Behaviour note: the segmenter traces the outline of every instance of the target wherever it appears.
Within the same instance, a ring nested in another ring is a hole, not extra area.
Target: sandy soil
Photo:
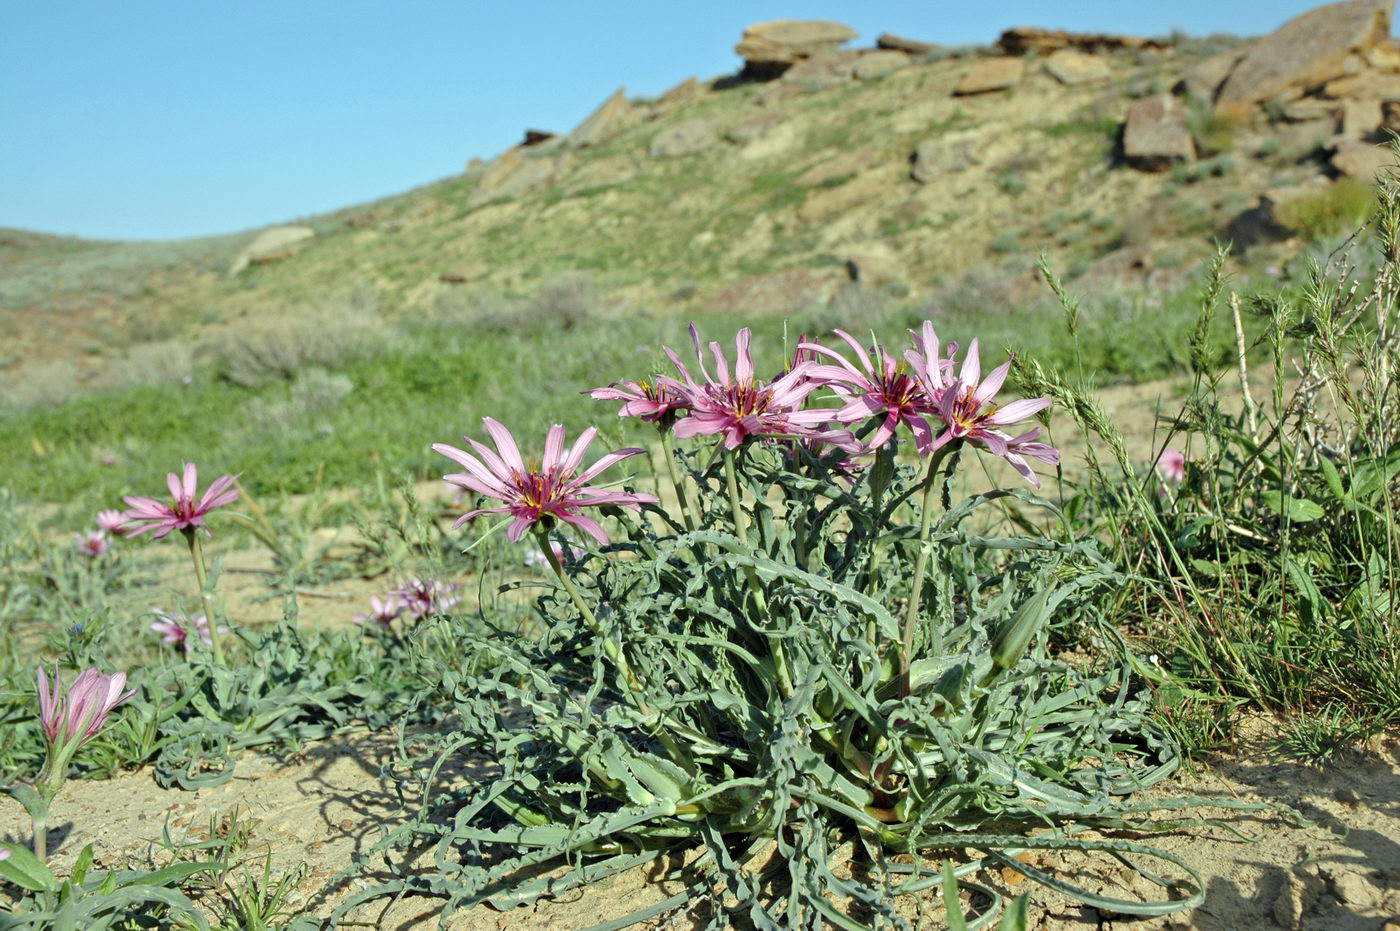
[[[1268,722],[1258,722],[1249,740],[1153,792],[1155,796],[1197,795],[1206,798],[1272,802],[1294,807],[1314,823],[1305,826],[1273,814],[1214,813],[1222,825],[1177,829],[1149,841],[1191,862],[1208,881],[1208,902],[1193,913],[1154,919],[1132,919],[1100,912],[998,871],[981,879],[1013,893],[1032,889],[1034,929],[1147,929],[1369,931],[1400,926],[1400,735],[1392,735],[1330,770],[1306,768],[1271,758],[1267,745]],[[58,867],[67,867],[83,845],[93,842],[100,866],[143,865],[166,824],[176,841],[204,839],[211,817],[239,812],[253,824],[249,857],[270,853],[279,871],[304,860],[311,866],[290,899],[293,908],[322,916],[364,883],[336,876],[378,839],[381,825],[392,825],[401,818],[393,788],[380,782],[379,766],[395,754],[393,737],[377,734],[334,738],[309,747],[301,757],[250,755],[238,760],[234,778],[222,786],[190,792],[158,789],[145,769],[105,782],[71,782],[53,806],[49,843]],[[468,931],[505,928],[578,929],[628,912],[675,892],[642,868],[602,886],[501,914],[483,906],[454,916],[446,927]],[[1155,897],[1160,891],[1111,862],[1056,855],[1035,859],[1038,867],[1099,892],[1124,897]],[[438,916],[434,899],[401,901],[386,912],[382,902],[354,917],[386,929],[434,927]],[[0,807],[0,836],[27,841],[29,829],[17,805]],[[643,924],[645,928],[690,928],[693,923],[684,915]],[[1240,841],[1224,825],[1257,839]]]

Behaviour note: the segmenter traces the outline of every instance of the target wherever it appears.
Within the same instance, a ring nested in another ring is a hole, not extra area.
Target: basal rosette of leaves
[[[954,476],[966,443],[959,437],[915,466],[898,464],[893,443],[871,451],[873,462],[853,468],[851,442],[818,416],[816,392],[794,403],[804,414],[746,438],[718,429],[671,453],[681,517],[658,505],[606,509],[622,534],[557,568],[563,588],[539,597],[541,636],[465,636],[459,647],[479,671],[450,671],[440,678],[461,719],[459,731],[421,738],[391,772],[424,788],[422,809],[386,837],[365,861],[395,875],[343,903],[332,922],[376,899],[416,892],[446,899],[443,915],[484,903],[504,910],[606,879],[644,864],[663,861],[682,892],[595,929],[616,929],[688,907],[712,928],[909,928],[924,914],[899,900],[934,889],[952,904],[947,923],[963,927],[958,885],[980,895],[970,927],[988,927],[1003,906],[999,893],[969,877],[987,865],[1008,868],[1084,902],[1126,914],[1161,915],[1200,904],[1205,887],[1187,863],[1135,840],[1081,836],[1094,829],[1150,830],[1148,812],[1206,803],[1195,798],[1145,803],[1132,797],[1177,769],[1179,750],[1154,722],[1124,644],[1092,609],[1094,591],[1124,580],[1089,540],[1074,540],[1055,505],[1025,490],[995,490],[953,502]],[[1054,851],[1072,851],[1126,864],[1162,890],[1147,903],[1102,895],[1055,875]],[[1071,664],[1049,655],[1046,631],[1069,622],[1098,628],[1105,648],[1091,664]],[[953,380],[934,345],[916,338],[909,362],[943,374],[950,399],[977,379]],[[1049,531],[1003,536],[1003,506],[1044,514]],[[492,774],[462,787],[439,778],[457,762],[487,760]],[[746,380],[747,335],[741,334],[737,382]],[[510,512],[543,532],[563,525]],[[656,420],[664,441],[679,413]],[[910,415],[934,417],[938,406],[930,401]],[[1041,850],[1034,866],[1016,857]],[[879,416],[856,430],[870,435]]]

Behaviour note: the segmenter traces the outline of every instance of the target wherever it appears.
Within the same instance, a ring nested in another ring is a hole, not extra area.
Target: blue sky
[[[471,156],[490,157],[519,140],[525,128],[567,131],[621,84],[633,95],[655,95],[692,74],[709,77],[738,70],[732,49],[746,24],[777,18],[829,18],[846,22],[862,34],[856,45],[870,45],[881,30],[948,44],[991,41],[1008,25],[1029,25],[1156,35],[1170,32],[1258,34],[1317,4],[1308,0],[1186,0],[1160,5],[1118,0],[1029,0],[974,4],[920,0],[709,0],[705,3],[523,0],[487,2],[324,0],[20,0],[0,4],[0,225],[104,238],[157,239],[235,231],[312,214],[402,191],[459,171]]]

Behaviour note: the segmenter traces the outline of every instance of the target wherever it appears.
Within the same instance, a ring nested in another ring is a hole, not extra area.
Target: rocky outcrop
[[[582,148],[597,145],[611,138],[635,121],[634,108],[626,96],[625,88],[620,88],[579,124],[567,137],[567,145],[573,148]]]
[[[1002,51],[1009,55],[1025,55],[1031,53],[1045,55],[1060,49],[1071,48],[1088,52],[1104,52],[1125,49],[1161,49],[1168,46],[1161,40],[1105,33],[1072,33],[1062,30],[1053,30],[1035,27],[1014,27],[1003,32],[997,44]]]
[[[861,56],[860,52],[852,50],[836,50],[822,53],[805,58],[795,63],[783,73],[781,81],[803,85],[809,90],[815,91],[848,83],[853,79],[855,67]]]
[[[269,228],[265,230],[239,252],[228,271],[230,277],[237,275],[251,264],[268,264],[286,259],[308,246],[317,234],[311,227],[289,225]]]
[[[1071,48],[1064,48],[1050,54],[1045,63],[1045,70],[1061,83],[1070,86],[1100,82],[1108,79],[1112,73],[1108,63],[1102,56],[1090,54]]]
[[[876,40],[876,48],[898,51],[913,55],[925,54],[939,48],[937,44],[910,39],[890,33],[882,33]]]
[[[1024,73],[1024,62],[1022,58],[1008,57],[992,57],[978,60],[954,88],[953,93],[958,96],[972,95],[1008,89],[1019,83]]]
[[[471,209],[493,201],[520,197],[548,187],[560,178],[567,167],[569,160],[567,153],[541,151],[537,146],[527,149],[521,145],[508,150],[488,164],[468,197],[467,204]]]
[[[1366,54],[1388,43],[1394,0],[1346,0],[1302,13],[1256,43],[1228,74],[1216,95],[1216,109],[1224,114],[1246,116],[1254,107],[1279,96],[1297,96],[1359,71],[1366,65]]]
[[[908,65],[910,61],[909,55],[902,51],[892,50],[875,50],[862,53],[854,65],[853,76],[859,80],[874,80],[885,76]]]
[[[665,116],[679,111],[697,102],[706,92],[706,86],[701,84],[697,77],[692,76],[668,90],[652,103],[652,117]]]
[[[813,20],[802,21],[780,20],[749,26],[734,51],[746,61],[742,76],[757,80],[775,79],[798,61],[836,50],[847,41],[856,37],[857,33],[849,27],[833,21]]]
[[[1193,137],[1187,126],[1185,113],[1180,101],[1168,95],[1158,95],[1137,101],[1129,108],[1123,138],[1123,153],[1128,163],[1142,170],[1154,171],[1165,170],[1175,163],[1189,163],[1195,160],[1195,146]]]

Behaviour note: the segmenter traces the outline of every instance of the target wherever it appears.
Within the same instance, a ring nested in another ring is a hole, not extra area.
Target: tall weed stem
[[[598,620],[568,576],[550,543],[547,531],[542,523],[535,523],[534,529],[541,551],[590,629],[599,637],[603,644],[604,651],[626,681],[630,690],[634,692],[640,691],[641,686],[619,644],[605,635]]]
[[[208,578],[202,551],[202,543],[198,534],[198,528],[191,526],[183,530],[190,552],[196,575],[202,606],[208,625],[208,629],[214,661],[219,665],[225,665],[218,622],[213,607],[208,585]]]
[[[901,689],[906,696],[909,691],[910,667],[914,645],[914,637],[921,605],[923,584],[925,579],[930,551],[928,537],[934,503],[937,475],[944,460],[952,448],[950,443],[941,448],[930,457],[922,488],[920,522],[918,539],[919,547],[916,557],[914,574],[906,612],[900,656]]]

